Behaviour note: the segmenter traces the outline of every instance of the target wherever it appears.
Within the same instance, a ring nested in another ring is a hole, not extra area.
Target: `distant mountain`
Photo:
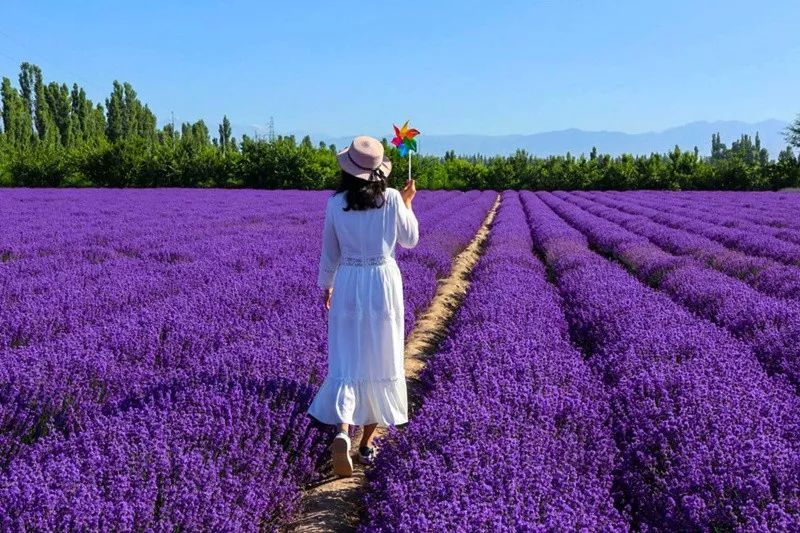
[[[539,156],[589,153],[594,145],[602,153],[617,155],[622,153],[645,154],[670,151],[676,144],[684,150],[692,150],[696,145],[702,155],[709,155],[712,134],[719,132],[723,142],[729,145],[744,133],[754,136],[758,131],[763,145],[768,149],[771,157],[775,157],[786,146],[782,133],[788,123],[778,120],[767,120],[755,123],[736,121],[695,122],[657,132],[638,133],[634,134],[611,131],[586,131],[578,129],[571,129],[522,135],[423,135],[419,137],[420,153],[442,155],[450,149],[461,155],[482,154],[487,155],[510,154],[520,148]],[[342,147],[350,143],[352,136],[334,137],[311,134],[315,144],[320,141]],[[300,139],[304,133],[292,132]]]

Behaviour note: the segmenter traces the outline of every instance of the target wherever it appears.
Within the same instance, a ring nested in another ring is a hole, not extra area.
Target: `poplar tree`
[[[47,88],[44,84],[41,71],[38,67],[34,67],[34,117],[38,139],[46,145],[51,146],[56,146],[59,142],[59,134],[53,119],[50,106],[48,102]]]
[[[37,78],[41,79],[41,72],[39,68],[27,62],[21,63],[19,77],[20,93],[29,117],[33,115],[33,100],[32,98],[34,85]]]
[[[191,126],[192,134],[193,139],[195,143],[201,146],[208,146],[210,143],[210,134],[208,128],[202,119],[196,122]]]
[[[115,80],[111,95],[106,99],[107,117],[106,135],[109,141],[114,142],[136,136],[155,141],[157,137],[157,119],[148,106],[142,104],[130,83],[121,84]]]
[[[181,128],[180,144],[185,148],[192,149],[198,148],[211,145],[211,143],[209,131],[203,120],[199,120],[194,123],[182,123]]]
[[[114,142],[124,137],[124,92],[123,87],[116,79],[113,83],[112,93],[106,101],[107,122],[106,125],[106,135],[109,141]]]
[[[122,127],[123,137],[127,138],[140,133],[140,118],[142,115],[142,106],[133,87],[127,81],[123,85],[123,98]]]
[[[227,153],[232,147],[231,139],[232,131],[231,124],[226,114],[222,122],[219,126],[218,131],[219,132],[218,145],[223,152],[223,153]]]
[[[13,100],[13,89],[11,86],[10,80],[6,77],[4,77],[0,89],[0,97],[2,113],[3,130],[9,135],[13,135],[13,123],[14,119],[13,114],[14,107]]]
[[[138,129],[137,135],[152,141],[156,140],[157,136],[157,119],[156,117],[149,108],[147,104],[142,107],[139,107],[139,114],[137,119]]]
[[[88,116],[86,135],[88,140],[96,144],[107,141],[106,132],[107,125],[106,120],[106,113],[101,103],[98,103],[91,111]],[[87,100],[89,109],[91,108],[92,102]]]
[[[73,145],[73,137],[70,114],[72,107],[69,90],[66,84],[59,85],[57,82],[52,82],[46,86],[45,92],[50,115],[54,124],[57,129],[59,138],[62,146],[68,147]]]
[[[8,143],[17,148],[22,148],[30,146],[33,135],[31,117],[24,99],[16,89],[12,86],[9,78],[3,77],[1,92],[2,92],[3,116],[3,125]]]

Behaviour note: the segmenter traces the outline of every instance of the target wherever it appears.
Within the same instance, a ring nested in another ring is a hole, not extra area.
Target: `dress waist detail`
[[[378,266],[386,264],[395,259],[390,256],[379,255],[381,256],[359,257],[341,257],[340,261],[340,265],[345,266]]]

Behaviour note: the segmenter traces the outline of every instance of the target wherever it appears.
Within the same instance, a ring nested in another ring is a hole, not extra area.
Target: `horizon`
[[[109,8],[92,0],[79,9],[52,1],[7,7],[8,20],[16,22],[0,30],[5,49],[0,54],[0,72],[14,81],[23,60],[39,65],[47,81],[82,85],[93,102],[102,102],[110,92],[113,80],[129,81],[163,125],[171,121],[219,123],[224,115],[241,128],[265,127],[272,116],[278,133],[302,132],[330,136],[390,130],[391,123],[408,119],[428,135],[523,135],[572,129],[594,132],[650,133],[696,122],[792,120],[798,112],[795,95],[800,83],[800,47],[791,22],[800,18],[800,5],[785,0],[757,6],[758,24],[753,24],[752,6],[743,2],[709,2],[699,7],[685,0],[658,6],[604,0],[590,5],[550,5],[510,2],[487,9],[475,1],[440,2],[408,17],[393,6],[370,6],[373,11],[348,9],[348,17],[341,17],[341,6],[301,4],[267,6],[249,1],[226,6],[205,0],[190,7],[155,3]],[[365,64],[380,74],[359,75]]]
[[[423,132],[427,136],[445,136],[449,137],[466,136],[495,137],[512,137],[517,136],[522,137],[550,133],[558,133],[574,131],[586,133],[607,133],[633,135],[656,134],[692,125],[711,125],[729,123],[741,123],[749,125],[755,125],[770,122],[779,122],[783,124],[789,124],[792,120],[784,120],[773,117],[751,121],[745,121],[736,119],[712,120],[700,119],[685,123],[668,126],[664,128],[640,131],[629,131],[606,129],[589,130],[576,127],[566,127],[558,129],[525,132],[519,133],[491,133],[487,134],[463,132],[453,133]],[[284,132],[276,132],[282,135],[291,135],[296,136],[308,135],[313,138],[317,135],[328,137],[346,137],[359,135],[358,133],[352,134],[334,134],[323,132],[307,132],[299,130]],[[259,134],[267,131],[269,125],[250,125],[245,127],[259,127]],[[392,133],[388,133],[375,138],[388,137]],[[741,132],[745,135],[749,132]],[[243,127],[243,125],[233,125]]]

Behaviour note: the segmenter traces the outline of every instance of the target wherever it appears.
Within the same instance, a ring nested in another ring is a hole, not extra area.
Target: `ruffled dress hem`
[[[326,378],[308,410],[308,414],[320,422],[327,424],[345,424],[362,426],[376,423],[382,427],[401,425],[408,422],[405,377],[372,379]]]

